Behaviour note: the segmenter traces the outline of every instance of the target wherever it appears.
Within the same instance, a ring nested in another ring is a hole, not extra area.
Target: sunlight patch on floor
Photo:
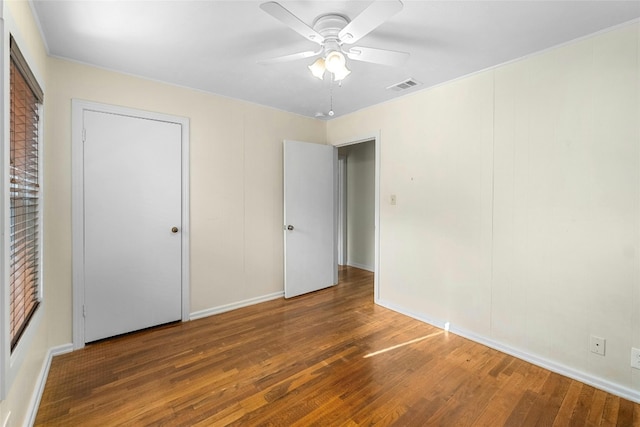
[[[363,358],[367,358],[371,357],[390,351],[394,350],[398,348],[406,346],[411,344],[416,343],[421,341],[444,333],[444,331],[440,331],[421,337],[399,344],[365,355]]]

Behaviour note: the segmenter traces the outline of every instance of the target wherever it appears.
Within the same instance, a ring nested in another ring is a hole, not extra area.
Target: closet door
[[[84,138],[84,222],[85,298],[84,303],[85,325],[85,343],[181,319],[181,169],[181,124],[117,114],[86,110],[83,114]]]

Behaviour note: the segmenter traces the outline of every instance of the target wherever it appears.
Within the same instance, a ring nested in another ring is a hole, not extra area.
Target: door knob
[[[179,231],[178,227],[174,227],[176,226],[172,227],[171,232],[175,234],[176,233]]]
[[[288,225],[287,228],[287,230],[292,231],[290,230],[294,230],[294,226],[290,225]]]

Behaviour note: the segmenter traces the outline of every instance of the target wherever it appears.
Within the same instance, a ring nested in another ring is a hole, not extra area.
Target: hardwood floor
[[[319,426],[393,425],[409,426],[640,426],[640,405],[596,389],[373,304],[373,275],[362,270],[350,268],[340,269],[341,285],[286,301],[281,299],[190,322],[169,325],[92,344],[79,351],[54,357],[36,421],[38,426],[220,426],[224,425]]]

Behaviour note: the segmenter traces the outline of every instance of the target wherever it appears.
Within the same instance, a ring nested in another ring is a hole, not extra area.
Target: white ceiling
[[[252,102],[311,117],[329,110],[331,83],[314,78],[306,68],[314,58],[282,64],[258,65],[256,60],[316,49],[315,45],[261,10],[261,1],[202,1],[32,0],[50,55]],[[345,79],[341,87],[333,86],[333,107],[336,117],[418,90],[554,46],[640,17],[640,1],[407,1],[400,12],[357,43],[357,45],[411,52],[411,58],[399,68],[347,60],[352,74]],[[371,1],[280,1],[282,5],[310,26],[320,14],[337,12],[352,19],[369,5]],[[403,92],[395,92],[384,88],[408,78],[417,79],[422,85]]]

